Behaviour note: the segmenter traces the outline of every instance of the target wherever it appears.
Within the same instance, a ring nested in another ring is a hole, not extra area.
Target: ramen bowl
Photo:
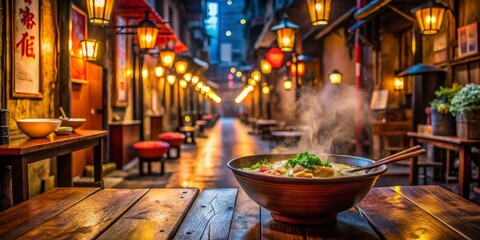
[[[75,129],[81,126],[87,120],[84,118],[62,118],[61,121],[62,121],[61,126],[67,127],[71,127],[71,128]]]
[[[264,155],[254,155],[236,158],[228,162],[227,165],[232,171],[241,187],[251,199],[262,207],[270,211],[273,218],[277,221],[296,224],[316,224],[335,221],[338,213],[349,209],[361,201],[374,185],[379,176],[387,170],[386,166],[382,165],[369,171],[368,173],[356,175],[350,175],[332,178],[299,178],[276,176],[254,173],[242,170],[242,168],[246,168],[265,159],[271,163],[288,159],[295,154],[266,154]],[[373,162],[373,160],[359,157],[339,155],[319,155],[320,159],[328,161],[332,163],[339,163],[357,167],[365,166]]]
[[[61,120],[57,119],[22,119],[16,121],[18,127],[23,133],[32,138],[43,138],[47,136],[60,126],[61,122]]]

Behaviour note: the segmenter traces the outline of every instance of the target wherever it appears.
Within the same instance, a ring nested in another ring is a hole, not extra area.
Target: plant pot
[[[432,131],[433,135],[454,136],[455,136],[456,132],[455,131],[455,120],[453,116],[449,113],[443,114],[445,113],[439,113],[436,109],[432,108],[431,111],[432,127]]]
[[[476,110],[462,114],[457,114],[456,118],[457,132],[457,137],[461,138],[470,139],[480,139],[480,110]]]

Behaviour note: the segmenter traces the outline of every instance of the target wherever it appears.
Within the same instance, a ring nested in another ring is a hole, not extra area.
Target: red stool
[[[159,133],[158,138],[162,141],[169,143],[170,147],[167,152],[167,158],[171,159],[174,158],[179,158],[180,156],[180,147],[182,143],[183,143],[185,138],[184,134],[176,132],[168,132],[164,133]],[[175,149],[177,153],[175,157],[174,157],[170,154],[171,150],[171,149]]]
[[[143,167],[143,163],[146,162],[148,163],[148,174],[151,174],[151,161],[160,161],[161,164],[160,169],[160,175],[164,175],[164,157],[167,152],[169,148],[169,143],[160,141],[143,141],[141,142],[136,142],[133,146],[136,151],[139,158],[139,174],[144,176]]]

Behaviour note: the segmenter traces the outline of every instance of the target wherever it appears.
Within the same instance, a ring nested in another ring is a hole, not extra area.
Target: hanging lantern
[[[197,87],[201,89],[204,85],[204,83],[200,81],[196,84],[196,88]]]
[[[334,69],[329,75],[329,80],[330,78],[331,83],[335,84],[339,84],[340,83],[342,79],[342,75],[338,70]]]
[[[292,76],[297,76],[301,77],[304,76],[305,72],[305,63],[303,62],[298,62],[295,64],[291,64],[290,67],[290,72]],[[298,69],[298,73],[297,73],[297,69]],[[295,74],[299,74],[297,75]]]
[[[142,76],[143,78],[147,78],[148,76],[148,69],[142,69]]]
[[[273,68],[279,68],[282,66],[284,59],[284,53],[278,48],[271,48],[266,54],[266,58]]]
[[[185,73],[183,76],[183,78],[187,81],[185,82],[190,82],[192,78],[192,73]]]
[[[162,65],[166,68],[171,69],[174,63],[175,57],[175,52],[174,52],[168,48],[166,48],[160,52],[160,59],[162,63]]]
[[[316,26],[319,25],[327,25],[328,23],[330,13],[331,5],[331,0],[307,0],[307,4],[309,12],[312,25]]]
[[[283,86],[286,91],[287,89],[287,91],[292,89],[293,85],[293,83],[291,79],[286,79],[285,81],[284,79]]]
[[[149,12],[145,10],[145,19],[142,20],[139,24],[136,30],[137,32],[138,41],[140,49],[151,49],[155,48],[158,32],[159,30],[156,25],[152,20],[150,20],[148,16]]]
[[[179,74],[184,74],[186,71],[188,66],[188,62],[183,60],[182,60],[175,62],[175,69],[178,75]]]
[[[258,81],[256,81],[252,78],[251,77],[248,81],[248,84],[254,86],[256,86],[257,82]]]
[[[114,0],[86,0],[88,15],[89,22],[93,24],[105,26],[109,24],[114,4]]]
[[[187,83],[185,79],[181,79],[179,82],[181,88],[186,88],[187,87]]]
[[[192,84],[192,85],[196,85],[199,81],[199,79],[200,79],[198,75],[193,75],[191,80]]]
[[[270,93],[270,89],[268,85],[265,83],[264,83],[262,87],[262,92],[264,95],[268,95]]]
[[[80,42],[82,50],[82,54],[83,58],[84,59],[88,61],[95,61],[97,57],[99,46],[100,42],[96,40],[92,39],[85,39]]]
[[[267,59],[263,59],[260,61],[261,69],[262,73],[267,74],[269,74],[270,73],[272,69],[272,65],[270,63]]]
[[[412,11],[416,17],[421,33],[426,35],[430,35],[438,33],[441,27],[445,12],[448,9],[442,5],[432,1],[430,1],[416,8],[412,9]]]
[[[256,70],[251,73],[251,79],[252,77],[255,81],[259,82],[261,80],[262,76],[260,72],[261,71]]]
[[[298,25],[297,25],[292,22],[288,20],[288,16],[284,13],[282,20],[276,25],[271,28],[272,31],[276,31],[277,37],[277,42],[280,49],[284,52],[291,52],[293,49],[295,38],[295,29],[298,29]]]
[[[394,77],[394,90],[395,90],[399,91],[404,89],[404,78],[402,77]]]
[[[174,85],[176,80],[176,76],[174,75],[167,75],[167,81],[170,85]]]
[[[156,66],[155,69],[155,73],[156,77],[161,78],[159,77],[163,77],[165,72],[165,68],[164,68],[161,66]]]

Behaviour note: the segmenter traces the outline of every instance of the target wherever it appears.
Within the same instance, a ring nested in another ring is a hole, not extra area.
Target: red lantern
[[[303,62],[298,62],[295,64],[291,64],[290,66],[290,70],[291,76],[296,76],[296,70],[298,67],[298,76],[300,77],[304,76],[305,72],[305,63]]]
[[[266,54],[266,58],[272,66],[274,68],[278,68],[282,66],[284,59],[284,53],[278,48],[271,48]]]

